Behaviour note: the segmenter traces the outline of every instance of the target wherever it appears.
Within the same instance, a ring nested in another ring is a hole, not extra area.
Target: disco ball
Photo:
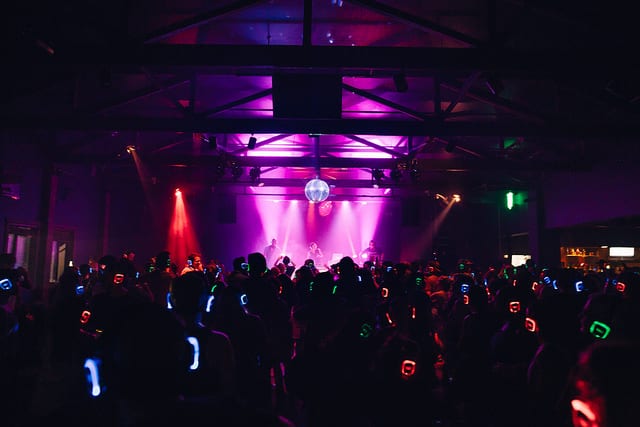
[[[310,202],[314,203],[323,201],[327,199],[329,195],[329,188],[328,184],[324,181],[320,179],[316,178],[309,181],[305,186],[305,195]]]

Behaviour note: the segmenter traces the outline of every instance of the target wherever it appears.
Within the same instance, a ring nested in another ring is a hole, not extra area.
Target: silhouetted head
[[[259,252],[255,252],[248,255],[249,272],[250,276],[257,277],[261,276],[266,273],[267,269],[267,264],[265,256]]]
[[[184,274],[173,279],[171,286],[171,293],[174,310],[178,313],[189,316],[193,316],[204,307],[204,299],[206,288],[206,283],[204,275],[200,272],[192,271]]]
[[[573,398],[571,404],[573,426],[594,425],[601,427],[627,427],[636,426],[638,417],[635,406],[640,398],[640,392],[637,386],[640,381],[640,369],[637,362],[640,358],[640,343],[633,341],[611,341],[603,340],[592,344],[580,355],[572,383],[574,390]],[[584,418],[589,419],[592,423],[584,423]]]
[[[156,255],[155,262],[155,268],[160,270],[163,271],[167,268],[171,266],[170,252],[166,251],[162,251]]]
[[[150,400],[175,397],[178,393],[178,381],[182,372],[186,370],[184,334],[183,329],[171,312],[158,305],[142,302],[125,306],[119,312],[117,318],[99,339],[100,353],[103,357],[105,381],[107,385],[107,393],[125,400]]]
[[[356,269],[356,265],[352,258],[348,256],[344,256],[346,257],[341,258],[338,264],[340,274],[342,275],[347,274],[355,274]]]
[[[233,270],[236,271],[243,271],[242,264],[246,263],[245,257],[244,256],[240,256],[233,259]]]

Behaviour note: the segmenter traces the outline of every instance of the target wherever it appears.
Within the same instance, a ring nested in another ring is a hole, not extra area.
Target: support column
[[[55,207],[56,203],[58,186],[58,177],[56,173],[55,164],[47,160],[42,172],[41,201],[39,213],[40,233],[39,231],[38,240],[36,261],[35,284],[39,289],[45,302],[48,302],[48,298],[50,289],[49,276],[49,270],[52,261],[51,254],[51,247],[53,239]]]
[[[558,233],[554,230],[550,230],[546,228],[546,214],[543,191],[539,186],[531,190],[529,197],[529,242],[531,255],[538,268],[554,268],[560,266],[560,254]]]

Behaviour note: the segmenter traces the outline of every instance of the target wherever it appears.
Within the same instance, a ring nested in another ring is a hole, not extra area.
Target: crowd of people
[[[28,427],[52,422],[69,425],[186,425],[246,426],[251,425],[293,427],[348,426],[557,427],[588,426],[613,427],[637,425],[634,406],[638,393],[640,275],[636,268],[589,270],[537,267],[533,261],[521,266],[502,264],[481,269],[465,258],[448,272],[437,261],[395,262],[372,256],[360,260],[346,257],[323,269],[306,261],[297,266],[288,256],[278,255],[270,265],[262,251],[237,256],[229,268],[214,260],[204,263],[201,254],[192,253],[183,269],[175,265],[168,251],[161,251],[142,268],[136,267],[134,250],[119,257],[104,255],[94,264],[67,267],[45,300],[36,296],[25,269],[17,268],[11,254],[0,255],[0,377],[4,379],[1,400],[3,425]]]

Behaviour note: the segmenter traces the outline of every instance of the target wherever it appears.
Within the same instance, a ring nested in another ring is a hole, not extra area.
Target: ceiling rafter
[[[427,114],[419,112],[386,99],[366,91],[345,83],[341,86],[346,90],[363,97],[374,101],[380,104],[391,108],[401,112],[414,119],[423,120],[429,116]]]
[[[403,120],[349,119],[292,119],[270,118],[223,118],[207,119],[192,117],[173,118],[165,117],[99,117],[79,114],[69,115],[46,115],[0,113],[0,127],[9,130],[84,130],[125,131],[129,130],[150,131],[229,133],[268,133],[307,134],[311,133],[343,135],[353,133],[361,135],[416,136],[436,135],[442,138],[450,136],[500,137],[506,135],[591,138],[640,136],[640,123],[635,122],[615,123],[604,122],[600,123],[593,120],[568,120],[549,121],[545,125],[511,120],[487,122],[483,121],[472,122],[428,120],[424,122]]]
[[[480,93],[480,92],[469,88],[465,88],[465,85],[461,85],[451,80],[441,81],[441,86],[459,93],[463,93],[470,98],[479,101],[496,108],[524,119],[535,123],[542,124],[546,122],[547,118],[540,114],[531,111],[524,106],[498,96]]]
[[[183,116],[187,116],[191,115],[191,109],[186,107],[182,105],[179,101],[173,94],[170,87],[167,86],[155,76],[146,68],[146,67],[142,67],[143,72],[152,85],[156,87],[161,95],[171,102],[174,106]],[[190,83],[193,84],[193,81]]]
[[[479,46],[483,44],[482,41],[462,33],[415,15],[373,0],[345,0],[349,3],[362,6],[366,8],[418,28],[422,30],[434,32],[454,39],[472,46]]]
[[[247,96],[242,98],[237,99],[228,103],[210,109],[202,112],[197,113],[197,116],[204,117],[208,117],[215,114],[226,111],[235,107],[269,96],[273,93],[273,89],[269,88]]]
[[[239,0],[229,4],[175,23],[166,27],[160,28],[142,37],[143,43],[154,43],[162,40],[174,35],[192,28],[206,24],[229,13],[236,12],[247,7],[255,5],[265,0]]]
[[[173,88],[189,82],[189,80],[180,77],[176,77],[168,80],[161,83],[161,86],[153,85],[134,91],[128,93],[116,99],[112,99],[108,101],[95,105],[83,109],[90,113],[104,113],[117,108],[121,107],[157,94],[165,90]]]
[[[323,169],[377,169],[386,170],[395,169],[400,159],[394,158],[345,158],[322,156],[317,159],[310,155],[303,155],[296,157],[278,157],[238,156],[227,153],[212,155],[193,156],[158,152],[151,157],[147,157],[144,153],[140,153],[140,160],[147,165],[159,166],[176,165],[186,165],[190,167],[203,167],[211,170],[223,160],[227,163],[235,163],[244,167],[285,168],[307,168],[315,170],[317,166]],[[517,172],[534,171],[553,171],[562,168],[568,168],[572,170],[588,170],[590,165],[583,163],[579,164],[561,161],[540,161],[532,162],[524,160],[502,159],[486,159],[469,157],[445,159],[439,158],[423,158],[417,160],[417,164],[424,172],[479,171],[512,171]],[[86,156],[78,155],[73,157],[62,156],[55,161],[62,164],[89,163],[98,163],[95,156]],[[130,162],[126,159],[120,159],[119,163]]]
[[[596,48],[555,49],[470,48],[466,49],[421,47],[322,46],[242,45],[198,45],[146,44],[148,45],[107,46],[97,49],[92,46],[63,46],[51,57],[36,56],[22,50],[9,47],[5,55],[7,67],[37,66],[42,73],[67,70],[73,73],[110,64],[114,72],[138,72],[140,66],[146,66],[154,72],[175,72],[186,67],[191,71],[213,74],[271,75],[277,72],[317,72],[337,73],[343,75],[392,75],[400,71],[409,76],[431,76],[444,73],[450,78],[464,77],[477,70],[500,72],[503,78],[555,78],[567,77],[598,78],[636,76],[640,68],[640,59],[621,48]]]

